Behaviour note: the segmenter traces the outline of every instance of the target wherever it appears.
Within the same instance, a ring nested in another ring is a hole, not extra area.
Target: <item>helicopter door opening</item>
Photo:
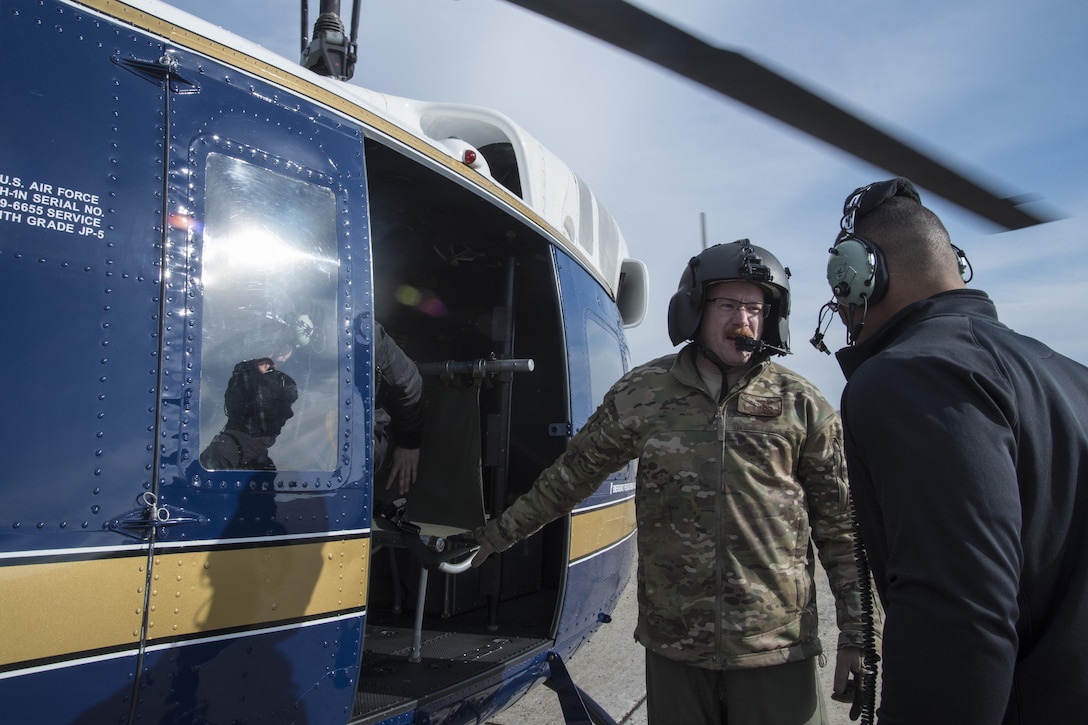
[[[443,516],[458,530],[470,529],[509,505],[563,449],[569,415],[566,353],[557,278],[549,241],[509,210],[467,189],[454,175],[374,140],[367,140],[366,155],[374,276],[374,317],[418,365],[423,375],[426,419],[418,481],[394,515],[409,523],[429,523]],[[567,523],[560,521],[478,568],[448,575],[435,568],[426,576],[426,560],[383,536],[381,516],[399,496],[378,479],[374,488],[376,520],[359,695],[354,714],[361,722],[424,706],[429,697],[514,659],[546,649],[552,643],[567,563]]]

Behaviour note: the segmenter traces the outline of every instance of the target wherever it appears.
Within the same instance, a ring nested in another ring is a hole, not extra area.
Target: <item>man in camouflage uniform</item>
[[[475,534],[481,546],[475,566],[493,551],[502,551],[569,511],[629,459],[639,458],[636,494],[639,620],[634,636],[647,650],[648,722],[784,725],[828,722],[815,664],[820,653],[811,541],[815,541],[835,595],[840,630],[834,692],[844,692],[850,672],[859,670],[863,630],[839,417],[813,385],[768,358],[788,352],[789,274],[769,252],[742,240],[712,247],[691,260],[669,305],[669,332],[673,342],[694,341],[678,352],[635,368],[616,383],[564,453],[521,498]]]

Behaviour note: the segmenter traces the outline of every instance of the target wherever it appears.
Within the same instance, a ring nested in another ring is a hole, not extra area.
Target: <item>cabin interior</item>
[[[569,415],[566,355],[559,292],[549,243],[507,210],[469,191],[453,174],[424,165],[383,144],[369,139],[366,148],[376,318],[423,371],[427,421],[421,451],[420,478],[397,513],[412,522],[451,516],[450,525],[464,529],[505,508],[564,450]],[[419,553],[401,545],[382,515],[398,497],[377,481],[367,622],[355,714],[362,722],[386,718],[444,690],[547,643],[553,638],[567,565],[567,522],[560,520],[479,568],[452,575],[431,569],[423,586]],[[435,372],[447,362],[473,363],[494,358],[533,360],[533,371],[478,375]],[[486,149],[494,176],[518,194],[520,186],[509,148]],[[419,589],[425,588],[418,663],[410,661]],[[468,405],[450,419],[435,410]]]

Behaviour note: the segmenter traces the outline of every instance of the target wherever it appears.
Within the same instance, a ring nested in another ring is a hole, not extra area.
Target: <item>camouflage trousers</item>
[[[646,672],[648,725],[830,725],[821,689],[816,658],[778,665],[736,670],[716,670],[700,668],[671,660],[646,650]]]

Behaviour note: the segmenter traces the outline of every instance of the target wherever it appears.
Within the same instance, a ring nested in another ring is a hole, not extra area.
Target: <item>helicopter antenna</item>
[[[300,58],[305,58],[309,38],[308,7],[309,3],[308,0],[301,0],[301,10],[300,14],[301,18],[301,36]]]
[[[361,0],[353,0],[351,19],[352,28],[350,40],[350,46],[352,49],[352,74],[354,69],[354,63],[357,57],[358,40],[359,22],[361,6]]]
[[[301,64],[316,73],[341,80],[348,80],[352,77],[357,56],[357,41],[359,0],[353,0],[353,29],[351,39],[346,35],[344,24],[340,16],[340,0],[320,0],[320,14],[315,22],[312,37],[308,43],[305,38],[309,0],[302,0],[303,46]]]

